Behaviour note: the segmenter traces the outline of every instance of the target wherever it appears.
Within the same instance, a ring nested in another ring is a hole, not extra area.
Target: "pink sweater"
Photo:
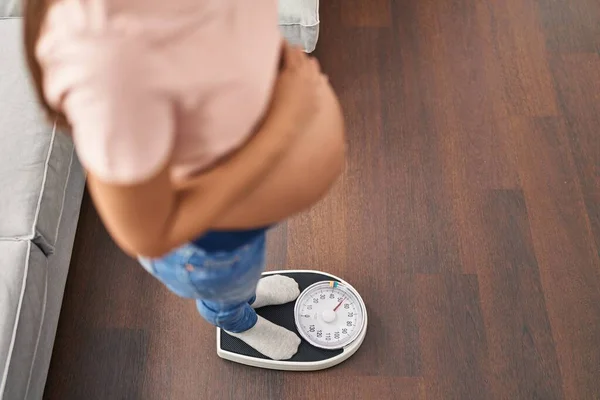
[[[36,51],[44,73],[44,92],[49,103],[63,110],[72,126],[75,146],[83,165],[98,177],[109,182],[130,184],[149,178],[169,163],[173,180],[182,179],[203,169],[240,146],[245,142],[266,110],[276,76],[282,39],[277,24],[277,0],[58,0],[49,10]]]

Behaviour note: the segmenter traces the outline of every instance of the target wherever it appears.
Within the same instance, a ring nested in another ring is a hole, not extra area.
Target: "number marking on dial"
[[[363,328],[364,304],[353,288],[340,284],[332,285],[326,281],[311,286],[302,292],[296,303],[296,321],[299,332],[308,342],[318,347],[331,349],[344,347],[357,338]]]

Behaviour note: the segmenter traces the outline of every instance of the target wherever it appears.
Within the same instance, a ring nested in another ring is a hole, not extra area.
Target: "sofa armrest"
[[[320,23],[319,16],[319,0],[279,0],[279,23],[282,34],[292,44],[301,46],[305,51],[309,53],[314,51],[318,40]]]

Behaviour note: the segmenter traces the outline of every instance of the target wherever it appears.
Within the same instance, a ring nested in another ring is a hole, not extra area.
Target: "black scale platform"
[[[266,319],[289,330],[294,332],[300,337],[295,324],[294,313],[295,301],[284,305],[263,307],[257,310],[257,313]],[[292,358],[286,361],[303,362],[311,362],[327,360],[343,353],[343,349],[335,350],[326,350],[317,348],[302,339],[298,352]],[[221,349],[227,351],[256,358],[265,359],[269,359],[247,345],[239,339],[231,336],[220,330]],[[316,273],[296,272],[286,273],[279,272],[279,274],[293,278],[299,285],[301,292],[309,286],[317,282],[336,280],[329,276]]]

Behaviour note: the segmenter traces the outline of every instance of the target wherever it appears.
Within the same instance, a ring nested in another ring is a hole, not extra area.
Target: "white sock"
[[[252,305],[253,308],[259,308],[265,306],[284,304],[295,300],[299,296],[300,292],[298,284],[294,279],[280,275],[270,275],[259,280],[256,292],[256,299]]]
[[[301,342],[300,338],[294,333],[280,326],[276,325],[260,316],[258,316],[258,320],[255,326],[245,332],[237,333],[233,333],[227,332],[232,336],[237,337],[260,353],[274,360],[285,360],[290,358],[296,353]]]

